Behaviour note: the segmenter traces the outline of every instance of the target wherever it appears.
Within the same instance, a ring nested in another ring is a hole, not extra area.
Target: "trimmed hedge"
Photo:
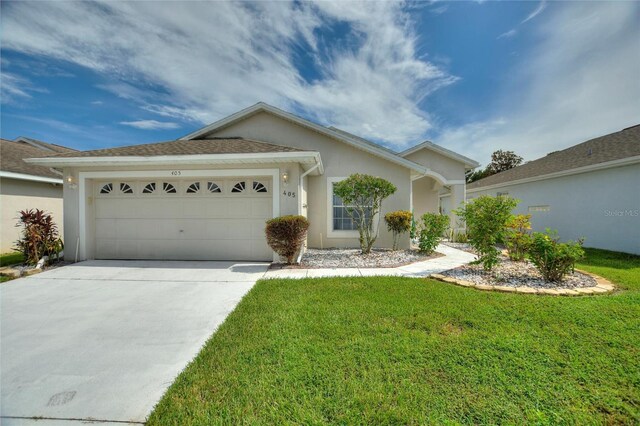
[[[265,231],[268,245],[279,255],[287,259],[287,263],[291,264],[295,263],[295,257],[299,252],[304,242],[309,225],[308,221],[304,216],[296,215],[290,215],[273,218],[267,221]]]

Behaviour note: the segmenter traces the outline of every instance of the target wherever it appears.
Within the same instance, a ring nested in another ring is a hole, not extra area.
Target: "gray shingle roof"
[[[36,145],[36,147],[42,147],[44,151],[49,151],[59,153],[77,152],[77,150],[63,146],[55,144],[45,142],[37,139],[21,136],[15,139],[15,142],[23,144],[27,144]]]
[[[62,179],[60,175],[52,172],[50,168],[26,163],[23,159],[27,158],[40,157],[50,154],[50,152],[27,144],[3,139],[0,139],[0,170],[7,172],[47,177],[49,178]]]
[[[590,140],[563,150],[551,153],[546,156],[514,168],[479,180],[467,185],[467,189],[472,189],[506,183],[513,181],[545,175],[630,157],[640,156],[640,125],[636,125],[617,132],[596,138]]]
[[[73,157],[93,157],[148,156],[185,155],[228,154],[253,153],[302,152],[305,150],[252,140],[237,138],[221,138],[219,139],[187,140],[178,140],[165,142],[135,145],[104,149],[74,152],[54,155],[42,155],[38,157],[66,158]]]

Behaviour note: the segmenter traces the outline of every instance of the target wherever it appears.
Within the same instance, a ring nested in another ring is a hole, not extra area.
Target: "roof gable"
[[[479,163],[474,160],[438,145],[430,141],[425,141],[417,145],[399,153],[400,156],[405,157],[412,154],[416,152],[424,149],[432,151],[444,156],[463,163],[467,169],[472,169],[478,167]]]
[[[417,174],[424,174],[429,171],[423,166],[401,157],[389,150],[367,141],[363,142],[361,138],[355,137],[345,132],[323,126],[280,109],[262,102],[260,102],[250,107],[242,110],[191,133],[181,138],[181,140],[197,140],[201,138],[205,138],[209,135],[217,131],[248,118],[258,113],[263,112],[274,115],[282,119],[312,130],[336,140],[405,167],[411,170]]]

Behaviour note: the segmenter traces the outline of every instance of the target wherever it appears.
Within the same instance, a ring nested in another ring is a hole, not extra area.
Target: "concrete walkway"
[[[440,257],[395,268],[324,268],[302,269],[270,269],[264,274],[264,278],[308,278],[358,276],[392,276],[425,277],[431,274],[438,273],[457,267],[475,260],[476,256],[467,252],[441,244],[436,249],[436,251],[445,255]]]

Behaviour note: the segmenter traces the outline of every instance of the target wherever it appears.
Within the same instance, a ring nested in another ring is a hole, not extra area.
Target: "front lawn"
[[[18,252],[10,252],[12,253],[0,254],[0,266],[8,266],[21,263],[24,262],[24,257],[22,253]]]
[[[174,383],[149,418],[149,424],[607,424],[639,424],[640,415],[640,258],[588,249],[588,259],[578,267],[609,278],[623,290],[608,296],[562,297],[484,292],[430,280],[390,277],[260,281]]]

